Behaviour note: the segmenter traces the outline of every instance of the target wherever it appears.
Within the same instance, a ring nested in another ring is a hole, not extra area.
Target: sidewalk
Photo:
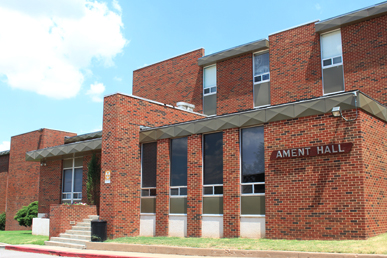
[[[328,253],[297,252],[289,251],[266,251],[244,250],[232,250],[214,249],[194,248],[181,248],[161,246],[147,246],[149,251],[155,251],[155,252],[164,250],[164,254],[156,253],[117,251],[112,250],[113,249],[118,249],[125,250],[134,246],[135,245],[121,244],[113,243],[117,247],[112,247],[110,243],[99,243],[101,248],[112,248],[111,250],[98,250],[87,249],[83,250],[61,247],[30,245],[8,245],[4,244],[6,250],[11,250],[25,252],[47,254],[59,256],[94,258],[122,258],[126,257],[135,258],[153,258],[151,257],[165,258],[169,257],[174,258],[204,257],[208,258],[251,257],[289,258],[387,258],[387,255],[361,254],[350,254]],[[178,251],[181,253],[189,253],[192,255],[182,255],[172,254]],[[143,248],[142,250],[146,250],[144,245],[136,245],[138,247]],[[216,256],[206,256],[206,253],[212,255]],[[225,256],[220,256],[220,254],[225,254]],[[0,248],[2,245],[0,242]]]

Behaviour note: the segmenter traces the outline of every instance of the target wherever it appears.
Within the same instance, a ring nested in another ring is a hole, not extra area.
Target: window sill
[[[256,215],[252,214],[250,215],[246,214],[248,215],[240,215],[241,218],[265,218],[265,215]]]

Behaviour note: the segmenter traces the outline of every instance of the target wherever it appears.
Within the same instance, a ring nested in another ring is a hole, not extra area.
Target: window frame
[[[141,176],[140,181],[141,179],[140,202],[140,215],[154,215],[157,213],[142,213],[141,210],[141,206],[142,204],[141,199],[146,199],[151,198],[156,199],[157,193],[157,189],[156,191],[157,185],[157,170],[156,173],[156,187],[143,187],[143,180],[142,182],[143,174],[143,145],[149,143],[154,143],[152,142],[148,142],[144,143],[141,143],[140,151],[141,153],[140,160],[141,158]],[[149,194],[144,196],[143,195],[143,190],[148,190]],[[150,191],[153,189],[155,190],[155,194],[154,195],[150,195]],[[157,155],[156,157],[156,165],[157,163]],[[157,147],[157,141],[156,143],[156,149]]]
[[[71,204],[75,201],[82,201],[83,196],[82,194],[82,190],[81,192],[74,192],[75,176],[75,169],[77,169],[81,168],[82,170],[82,189],[83,191],[83,164],[80,166],[75,166],[75,159],[82,158],[83,161],[83,156],[75,157],[74,155],[72,158],[68,158],[62,159],[62,163],[63,164],[65,160],[72,160],[72,164],[71,168],[69,167],[65,168],[62,164],[62,173],[61,199],[61,203],[70,201]],[[65,182],[64,178],[65,170],[69,170],[70,168],[72,173],[71,180],[71,191],[69,192],[64,192],[64,186]],[[74,194],[80,194],[81,198],[74,198]],[[67,198],[67,195],[70,195],[70,198]],[[66,198],[64,198],[64,195],[66,195]]]
[[[202,150],[202,198],[213,197],[223,198],[223,185],[224,175],[222,170],[222,184],[210,184],[204,185],[204,168],[205,170],[204,161],[205,154],[204,141],[205,135],[207,135],[217,133],[222,133],[222,149],[223,147],[223,130],[219,131],[216,131],[202,134],[202,142],[201,146]],[[215,194],[214,186],[221,186],[222,188],[222,194]],[[207,187],[212,187],[213,192],[211,193],[213,194],[204,194],[204,188]],[[214,214],[210,213],[208,214],[203,213],[202,215],[205,216],[223,216],[223,212],[222,214]],[[204,201],[204,199],[202,202],[202,207],[204,213]],[[223,149],[222,151],[222,156],[223,154]],[[223,160],[223,155],[222,158]]]
[[[344,70],[343,53],[341,50],[341,55],[337,56],[333,56],[325,59],[322,58],[322,52],[323,54],[322,48],[323,46],[322,41],[322,37],[327,34],[334,33],[332,32],[340,31],[341,47],[342,45],[341,28],[340,28],[322,33],[320,33],[320,51],[321,73],[322,71],[321,75],[323,96],[325,96],[340,93],[345,92],[345,85]],[[334,68],[332,67],[342,66],[343,78],[343,90],[329,93],[325,93],[324,76],[323,74],[325,69]],[[333,59],[338,57],[341,57],[341,62],[339,63],[333,64]],[[323,61],[330,59],[332,62],[332,64],[330,65],[324,66]]]
[[[203,83],[202,87],[203,91],[203,97],[206,96],[217,94],[217,65],[216,63],[214,64],[203,67]],[[211,87],[204,88],[205,78],[205,69],[210,68],[212,67],[215,67],[215,72],[216,70],[215,77],[215,85],[209,86]],[[209,93],[205,93],[205,89],[209,89],[210,91]],[[212,89],[215,88],[215,92],[212,92]]]
[[[253,57],[252,60],[253,58],[253,85],[269,82],[270,82],[270,77],[271,79],[270,72],[270,57],[269,50],[261,50],[263,51],[259,51],[252,53]],[[255,59],[254,57],[257,55],[263,55],[265,54],[269,54],[269,72],[263,73],[256,75],[254,75],[255,69]],[[256,82],[255,79],[257,76],[261,76],[261,79],[263,75],[267,75],[267,74],[269,75],[269,79],[263,80]],[[267,106],[269,105],[264,105]]]
[[[264,129],[264,125],[255,125],[251,126],[243,127],[239,128],[239,156],[240,164],[239,162],[240,168],[240,202],[242,205],[242,197],[247,196],[245,197],[252,196],[265,196],[266,192],[266,188],[264,193],[254,193],[254,185],[266,185],[266,179],[265,182],[254,182],[244,183],[242,182],[243,178],[242,169],[242,130],[245,129],[256,127],[263,127]],[[263,214],[242,214],[242,207],[240,207],[240,216],[243,217],[263,217],[263,218],[267,215]],[[242,187],[245,185],[251,185],[253,193],[242,193]],[[265,140],[265,135],[264,138]]]

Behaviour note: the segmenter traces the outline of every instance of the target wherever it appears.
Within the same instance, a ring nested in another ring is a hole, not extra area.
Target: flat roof
[[[231,57],[237,56],[242,54],[267,49],[269,48],[269,41],[266,39],[261,39],[256,41],[255,41],[224,50],[213,54],[204,56],[198,59],[198,65],[201,66],[205,66],[213,64],[221,60],[227,59]]]
[[[341,15],[318,22],[315,25],[315,31],[320,33],[339,28],[343,26],[362,21],[368,19],[380,16],[387,12],[387,1],[381,3],[361,9],[357,10]]]
[[[10,154],[10,150],[6,150],[4,151],[0,151],[0,156],[9,155]]]

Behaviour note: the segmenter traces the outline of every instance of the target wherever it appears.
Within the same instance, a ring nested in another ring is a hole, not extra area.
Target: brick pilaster
[[[187,167],[187,210],[187,237],[201,237],[202,233],[202,136],[199,134],[188,136],[188,140]]]
[[[169,232],[169,192],[170,170],[170,139],[162,139],[157,142],[157,170],[156,185],[157,189],[156,194],[156,236],[168,236]]]
[[[234,128],[223,131],[223,236],[227,238],[236,237],[240,237],[240,173],[239,142],[239,128]]]

